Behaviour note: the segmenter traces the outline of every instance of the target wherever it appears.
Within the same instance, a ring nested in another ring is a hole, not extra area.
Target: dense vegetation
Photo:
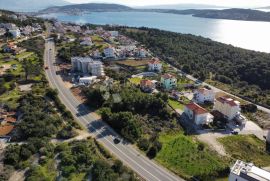
[[[114,128],[129,141],[134,142],[140,138],[142,134],[148,134],[150,135],[157,131],[165,130],[167,128],[174,128],[174,124],[172,123],[173,117],[167,107],[168,97],[164,94],[151,95],[143,93],[138,89],[134,87],[130,86],[115,86],[111,89],[107,89],[101,85],[97,85],[94,87],[84,89],[84,92],[87,98],[87,103],[91,106],[96,106],[97,109],[103,107],[102,111],[102,117],[104,121],[105,121]]]
[[[241,49],[228,45],[212,41],[208,39],[191,35],[187,35],[154,29],[143,28],[139,29],[134,29],[120,28],[127,35],[145,45],[158,56],[166,61],[188,73],[202,80],[212,80],[217,82],[221,82],[223,86],[227,86],[231,92],[255,102],[270,106],[270,54]]]
[[[105,181],[124,180],[128,181],[135,180],[134,174],[127,169],[119,160],[113,160],[109,154],[96,142],[92,139],[89,139],[85,141],[77,141],[67,144],[65,143],[58,146],[55,151],[59,154],[59,158],[60,162],[59,166],[61,173],[63,177],[69,180],[75,175],[84,174],[86,179],[91,173],[93,180],[98,181]]]

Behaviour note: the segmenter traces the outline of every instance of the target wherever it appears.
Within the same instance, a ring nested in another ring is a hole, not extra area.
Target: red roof
[[[7,122],[13,123],[16,122],[16,119],[12,117],[8,117],[5,119],[6,121]]]
[[[141,86],[153,86],[153,82],[150,80],[141,80],[140,83]]]
[[[186,107],[187,108],[192,111],[193,111],[193,113],[197,115],[202,114],[208,113],[208,111],[197,104],[192,102],[192,103],[187,104]]]
[[[231,106],[231,107],[238,106],[237,102],[234,100],[230,98],[226,97],[217,97],[219,98],[215,99],[223,104],[227,104]]]
[[[165,74],[161,76],[165,79],[169,79],[174,78],[176,77],[170,74]]]
[[[14,128],[14,126],[12,125],[7,125],[3,126],[0,126],[0,136],[4,136],[10,133]]]
[[[160,64],[160,62],[158,58],[153,58],[150,62],[149,60],[149,64]]]

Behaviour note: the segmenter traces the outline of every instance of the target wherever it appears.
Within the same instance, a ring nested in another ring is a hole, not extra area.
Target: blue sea
[[[156,28],[176,32],[196,35],[212,39],[212,40],[247,49],[270,53],[270,22],[262,22],[246,21],[230,20],[212,19],[192,17],[191,15],[181,15],[160,13],[148,12],[93,12],[93,13],[78,15],[71,15],[58,13],[42,15],[41,17],[50,18],[55,18],[61,21],[78,23],[79,24],[89,23],[102,25],[111,24],[124,25],[134,27],[145,27]]]

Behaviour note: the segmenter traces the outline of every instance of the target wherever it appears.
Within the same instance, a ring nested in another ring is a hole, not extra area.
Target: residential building
[[[93,76],[103,76],[105,75],[104,70],[103,63],[100,61],[92,61],[90,64],[89,62],[88,69]]]
[[[80,45],[84,45],[89,46],[93,45],[92,41],[90,37],[87,37],[83,38],[83,39],[80,43]]]
[[[215,92],[211,89],[202,88],[195,90],[194,95],[194,100],[198,103],[204,103],[206,101],[210,102],[214,102],[215,98]]]
[[[89,68],[88,70],[89,64],[93,62],[93,59],[89,57],[72,57],[71,59],[72,67],[73,71],[77,71],[81,72],[85,74],[89,73]]]
[[[231,169],[231,171],[229,177],[229,181],[270,181],[270,172],[267,171],[255,166],[253,163],[246,163],[238,159]]]
[[[159,60],[158,58],[153,58],[152,60],[148,62],[148,70],[151,71],[156,71],[161,72],[162,68],[162,64]]]
[[[142,48],[138,49],[138,50],[137,54],[138,52],[138,57],[143,58],[147,57],[146,56],[146,50]]]
[[[5,35],[6,31],[6,29],[2,28],[0,28],[0,36],[1,36]]]
[[[164,89],[169,90],[170,90],[176,87],[177,85],[177,81],[176,77],[170,74],[165,74],[161,76],[161,84]]]
[[[197,104],[192,102],[188,104],[187,104],[184,109],[184,112],[188,117],[191,120],[197,125],[203,125],[207,124],[207,125],[212,122],[214,117],[208,111]]]
[[[214,103],[214,107],[213,109],[218,111],[224,115],[226,119],[231,120],[240,116],[241,114],[240,115],[241,110],[240,106],[240,102],[227,97],[220,97],[216,99]]]
[[[104,73],[103,63],[99,61],[93,61],[93,59],[89,57],[73,57],[71,58],[72,66],[73,71],[77,71],[81,72],[85,74],[91,73],[94,76],[102,76],[106,75]]]
[[[97,76],[92,76],[88,77],[83,77],[79,79],[79,84],[90,85],[96,82],[97,78]]]
[[[104,54],[106,58],[115,58],[115,49],[111,47],[106,48],[104,50]]]
[[[150,80],[141,80],[140,83],[140,87],[143,92],[152,92],[155,88],[156,87],[154,82]]]
[[[21,33],[19,29],[17,28],[13,29],[11,29],[10,28],[9,33],[11,33],[14,38],[19,38],[21,35]]]
[[[110,36],[114,37],[118,37],[119,36],[119,32],[117,31],[109,31],[108,34],[109,32]]]

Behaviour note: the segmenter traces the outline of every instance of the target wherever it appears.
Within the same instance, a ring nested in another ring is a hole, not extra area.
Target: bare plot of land
[[[148,64],[149,60],[127,60],[123,61],[117,61],[116,63],[120,65],[123,65],[131,67],[135,67],[144,66]]]
[[[0,71],[0,75],[3,75],[9,68],[10,70],[11,65],[9,64],[3,64],[2,66],[1,64]]]

